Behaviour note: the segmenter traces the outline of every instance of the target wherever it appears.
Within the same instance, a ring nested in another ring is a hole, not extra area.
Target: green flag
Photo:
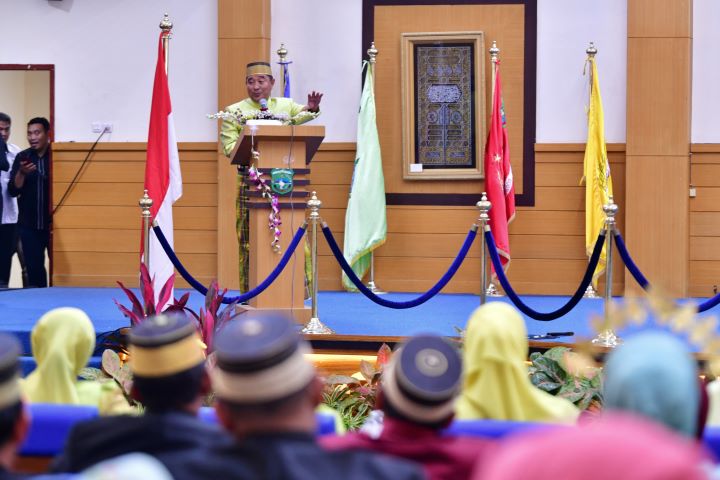
[[[384,180],[381,155],[376,120],[373,75],[374,64],[369,64],[361,97],[357,135],[357,150],[345,221],[344,256],[358,277],[362,278],[370,267],[371,252],[385,242],[387,230]],[[356,290],[344,272],[342,278],[343,286],[349,290]]]

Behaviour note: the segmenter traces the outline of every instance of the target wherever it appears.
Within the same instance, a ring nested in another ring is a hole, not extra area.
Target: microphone
[[[261,106],[260,110],[263,111],[267,111],[268,109],[268,104],[267,99],[263,98],[262,98],[259,100],[260,108]]]

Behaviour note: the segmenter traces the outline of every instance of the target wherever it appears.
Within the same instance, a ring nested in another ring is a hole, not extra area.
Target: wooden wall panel
[[[403,179],[402,124],[400,52],[400,34],[414,32],[443,32],[483,31],[485,35],[485,86],[491,86],[491,72],[488,50],[495,39],[500,50],[503,85],[503,96],[512,153],[512,163],[516,193],[522,193],[523,124],[524,106],[523,102],[524,56],[524,5],[460,5],[439,5],[375,6],[374,41],[380,53],[377,58],[376,81],[376,95],[380,144],[382,149],[387,193],[480,193],[484,182],[465,180],[443,181],[407,181]],[[486,121],[490,115],[491,88],[486,87]],[[477,136],[484,139],[488,133],[478,130]]]
[[[720,283],[720,144],[703,144],[692,146],[692,157],[690,182],[696,186],[696,198],[689,198],[689,296],[704,297],[712,296],[715,290]]]
[[[510,228],[513,259],[508,274],[518,293],[571,295],[579,284],[587,261],[584,244],[584,188],[578,186],[582,173],[584,145],[538,145],[536,149],[537,203],[535,207],[521,207]],[[376,282],[386,290],[417,292],[427,290],[442,276],[456,255],[469,228],[477,220],[478,210],[474,207],[388,206],[388,238],[385,245],[376,250]],[[354,157],[351,144],[346,151],[321,150],[311,172],[312,187],[323,202],[321,214],[332,230],[338,242],[342,244],[346,203]],[[444,291],[455,293],[477,293],[479,289],[479,245],[473,245],[466,262]],[[622,145],[609,145],[609,155],[617,203],[621,206],[618,220],[619,228],[624,228],[625,166]],[[341,290],[339,268],[326,246],[320,243],[320,289]],[[615,270],[613,290],[619,295],[623,292],[624,283],[622,267]]]
[[[627,115],[627,227],[626,237],[628,248],[634,255],[637,264],[656,285],[660,286],[673,296],[682,297],[687,295],[689,290],[689,185],[692,64],[692,0],[628,0]],[[640,292],[633,282],[628,291]]]
[[[146,152],[144,143],[106,143],[100,144],[80,173],[77,182],[55,214],[53,232],[53,284],[59,286],[115,286],[117,279],[136,286],[139,263],[140,231],[140,210],[136,203],[142,195]],[[197,279],[206,283],[216,277],[217,249],[217,171],[215,143],[179,143],[179,149],[183,179],[183,195],[174,208],[175,247],[183,262]],[[55,143],[54,148],[54,170],[53,197],[56,205],[79,170],[90,146],[84,143]],[[185,281],[178,277],[176,285],[186,287]]]

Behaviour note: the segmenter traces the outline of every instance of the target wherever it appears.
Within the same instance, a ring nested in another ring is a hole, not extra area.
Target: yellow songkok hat
[[[147,319],[130,331],[129,338],[130,367],[135,376],[153,378],[170,376],[190,369],[204,362],[205,358],[203,347],[195,326],[187,317],[179,314],[171,315],[161,314]]]
[[[266,62],[252,62],[247,64],[246,71],[246,78],[253,75],[263,75],[272,76],[272,72],[271,65]]]

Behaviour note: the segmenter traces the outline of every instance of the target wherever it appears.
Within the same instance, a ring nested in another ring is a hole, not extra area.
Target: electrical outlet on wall
[[[112,133],[113,129],[113,124],[110,122],[93,122],[91,125],[93,134],[94,133],[100,133],[104,131],[106,132],[104,133]]]

